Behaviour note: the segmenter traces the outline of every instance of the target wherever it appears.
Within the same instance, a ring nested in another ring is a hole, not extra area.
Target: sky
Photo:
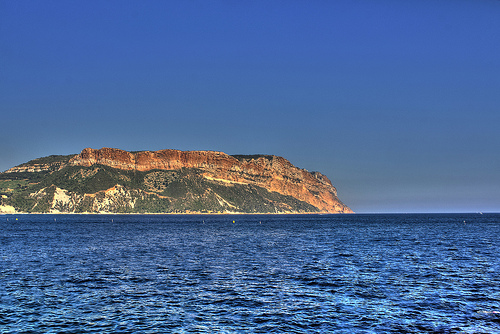
[[[326,174],[337,189],[339,198],[356,212],[500,212],[500,0],[374,0],[176,1],[46,1],[0,0],[0,172],[34,158],[56,154],[77,154],[84,148],[111,147],[134,151],[168,149],[222,151],[229,154],[272,154],[284,157],[298,167]]]

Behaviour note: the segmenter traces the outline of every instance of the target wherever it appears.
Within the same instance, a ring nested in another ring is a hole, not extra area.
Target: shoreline
[[[10,213],[4,213],[0,212],[0,215],[208,215],[271,215],[347,215],[355,213],[333,213],[315,212],[299,213],[301,212],[293,213],[248,213],[236,212],[214,213],[203,213],[199,212],[181,213],[110,213],[106,212],[96,213],[89,212],[77,213],[69,213],[65,212],[51,213],[42,213],[38,212],[30,213],[22,212]]]

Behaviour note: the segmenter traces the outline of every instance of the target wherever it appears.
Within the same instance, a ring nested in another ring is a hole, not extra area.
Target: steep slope
[[[326,176],[316,172],[312,173],[294,166],[284,158],[273,156],[231,156],[221,152],[205,151],[185,151],[171,150],[132,152],[109,148],[103,148],[98,150],[87,148],[75,156],[53,156],[37,159],[10,169],[0,175],[0,189],[4,211],[13,207],[18,211],[29,212],[135,212],[144,213],[177,212],[230,212],[267,213],[271,212],[290,213],[315,212],[346,213],[353,212],[337,198],[336,190]]]

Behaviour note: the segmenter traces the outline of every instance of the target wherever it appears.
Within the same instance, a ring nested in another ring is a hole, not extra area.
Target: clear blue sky
[[[233,154],[273,154],[283,156],[297,166],[326,174],[338,189],[339,197],[356,212],[449,212],[500,211],[500,0],[466,0],[224,1],[44,1],[0,0],[0,167],[2,171],[33,158],[55,154],[79,153],[83,148],[115,147],[127,150],[155,150],[169,148],[185,150],[215,150]]]

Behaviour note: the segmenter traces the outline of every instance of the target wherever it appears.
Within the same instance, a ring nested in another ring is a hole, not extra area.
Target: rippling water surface
[[[200,332],[301,333],[500,333],[500,214],[454,215],[373,215],[235,216],[47,215],[0,215],[0,333],[196,333]]]

